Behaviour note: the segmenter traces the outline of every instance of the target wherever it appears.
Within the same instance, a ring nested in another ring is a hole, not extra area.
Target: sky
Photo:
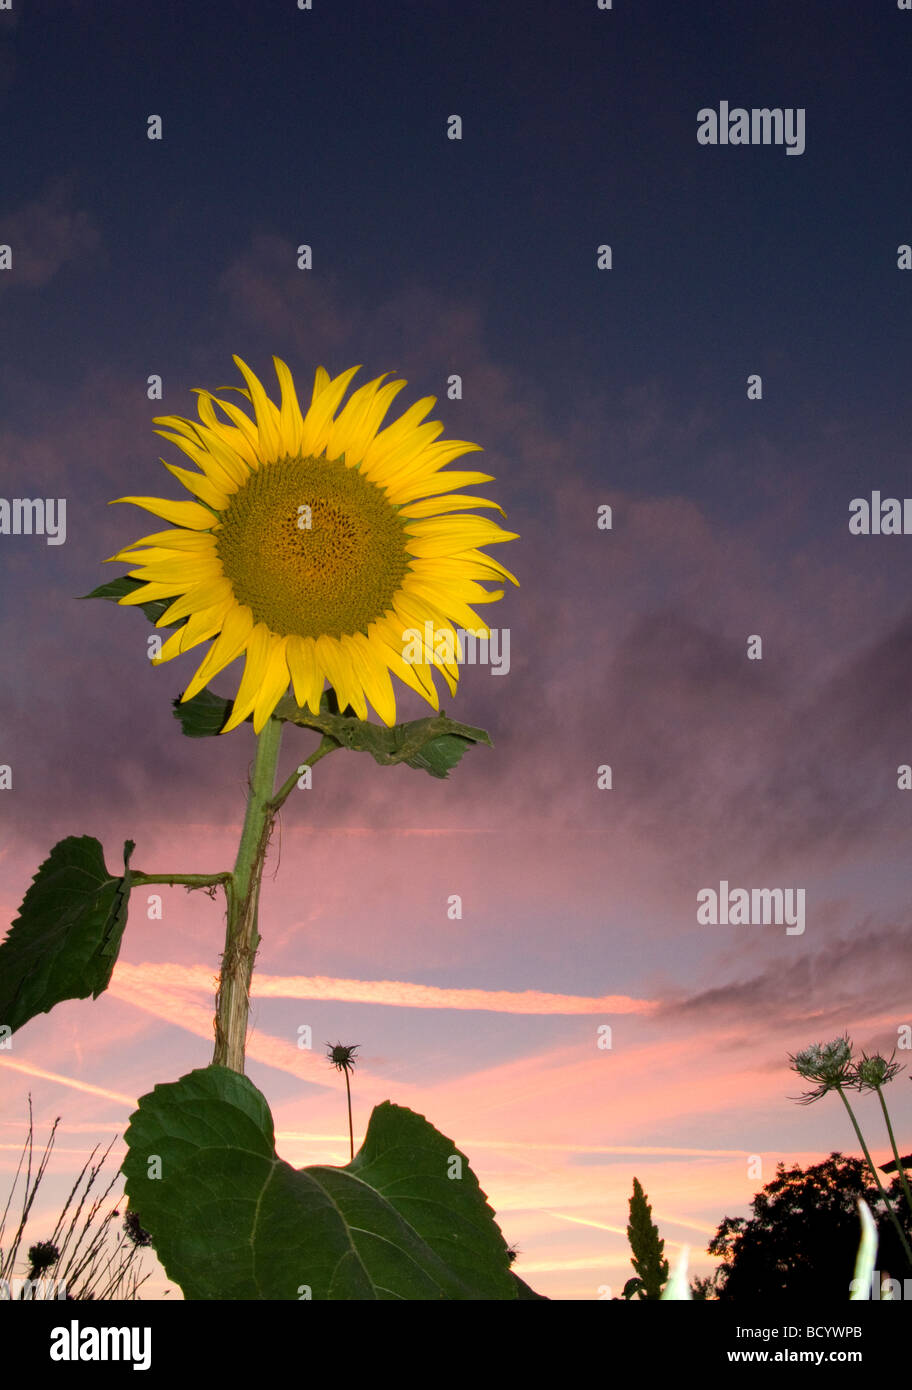
[[[0,794],[0,924],[11,923],[39,862],[66,835],[96,835],[114,872],[127,837],[145,873],[220,872],[235,856],[255,738],[250,724],[210,741],[184,739],[170,709],[201,654],[151,667],[143,614],[77,598],[123,569],[104,560],[156,526],[143,511],[107,503],[126,494],[186,497],[159,462],[185,462],[152,426],[155,414],[196,415],[194,389],[243,384],[231,357],[242,356],[277,398],[272,355],[287,362],[304,397],[317,368],[405,378],[394,414],[430,394],[446,437],[476,441],[515,540],[494,552],[520,579],[485,615],[510,641],[509,671],[466,665],[446,713],[491,733],[444,781],[347,752],[324,760],[282,811],[264,876],[246,1072],[273,1109],[279,1154],[296,1166],[348,1160],[344,1084],[324,1059],[325,1042],[359,1043],[353,1091],[356,1140],[383,1099],[417,1109],[467,1154],[527,1282],[553,1299],[586,1300],[619,1293],[631,1272],[625,1230],[634,1175],[645,1187],[669,1255],[709,1274],[708,1242],[723,1217],[742,1215],[775,1168],[857,1149],[836,1097],[802,1108],[788,1054],[848,1032],[859,1049],[891,1052],[912,1020],[908,849],[912,802],[897,770],[912,761],[912,538],[849,531],[853,500],[909,494],[911,274],[900,267],[912,234],[908,148],[912,14],[890,0],[762,4],[426,0],[389,6],[328,0],[124,7],[102,0],[15,1],[0,16],[0,107],[7,153],[0,203],[0,449],[4,499],[66,499],[66,538],[0,533],[0,759],[12,781]],[[0,1187],[13,1180],[31,1096],[39,1140],[61,1116],[34,1236],[92,1149],[122,1134],[140,1096],[211,1061],[213,990],[225,928],[222,902],[164,887],[160,919],[138,890],[109,991],[32,1019],[0,1054]],[[797,892],[802,925],[700,921],[698,893],[721,886]],[[697,138],[720,107],[801,112],[803,142],[710,144]],[[900,1146],[912,1137],[908,1070],[890,1092]],[[314,749],[315,734],[287,727],[280,777]],[[890,1155],[870,1096],[858,1105],[878,1162]],[[423,718],[428,706],[397,685],[400,718]],[[150,1262],[149,1296],[180,1295]],[[240,662],[212,682],[217,694],[234,696]]]

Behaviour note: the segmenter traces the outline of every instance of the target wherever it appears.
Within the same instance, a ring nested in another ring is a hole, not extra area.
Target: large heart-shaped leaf
[[[84,835],[59,841],[39,868],[25,896],[19,913],[0,948],[0,1020],[14,1031],[39,1013],[47,1011],[60,1001],[98,995],[106,989],[116,961],[127,918],[130,879],[129,859],[134,847],[132,840],[124,843],[124,876],[113,876],[107,870],[100,841]]]
[[[254,1300],[456,1300],[517,1299],[518,1281],[510,1272],[508,1248],[465,1156],[418,1113],[386,1102],[374,1108],[362,1149],[346,1167],[317,1166],[296,1170],[276,1155],[271,1113],[263,1096],[245,1076],[211,1065],[142,1096],[125,1136],[129,1151],[123,1165],[130,1207],[150,1235],[163,1266],[189,1299]]]

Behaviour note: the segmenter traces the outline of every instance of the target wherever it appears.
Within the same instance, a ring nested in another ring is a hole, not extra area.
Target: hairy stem
[[[349,1125],[350,1133],[350,1151],[352,1162],[354,1158],[353,1132],[352,1112],[351,1097],[348,1068],[346,1066],[345,1075],[347,1092]]]
[[[190,888],[207,888],[228,883],[232,876],[230,872],[224,872],[216,874],[161,874],[155,875],[131,870],[130,877],[131,887],[143,884],[185,885]]]
[[[282,722],[271,717],[258,736],[254,763],[249,785],[247,808],[234,870],[226,884],[227,906],[227,930],[216,1002],[214,1064],[225,1066],[243,1074],[249,1010],[249,987],[260,938],[258,932],[258,906],[261,877],[276,810],[273,803],[276,769],[282,734]]]

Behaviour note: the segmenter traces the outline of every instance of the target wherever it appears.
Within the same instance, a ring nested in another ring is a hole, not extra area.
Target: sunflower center
[[[363,631],[388,608],[409,565],[404,524],[382,491],[355,468],[347,469],[342,461],[299,457],[280,460],[261,466],[231,498],[216,534],[219,559],[239,603],[250,606],[255,621],[262,621],[278,635],[334,636]]]

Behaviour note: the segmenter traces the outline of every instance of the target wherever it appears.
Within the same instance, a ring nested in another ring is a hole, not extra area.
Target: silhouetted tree
[[[912,1275],[895,1229],[884,1208],[865,1160],[832,1152],[827,1160],[806,1169],[778,1164],[775,1178],[752,1200],[753,1218],[724,1218],[707,1250],[723,1259],[711,1282],[719,1300],[794,1299],[829,1299],[841,1303],[848,1299],[860,1237],[857,1200],[863,1196],[877,1224],[879,1235],[877,1269],[901,1280]],[[906,1233],[912,1234],[912,1221],[902,1195],[899,1179],[894,1179],[888,1194]]]

